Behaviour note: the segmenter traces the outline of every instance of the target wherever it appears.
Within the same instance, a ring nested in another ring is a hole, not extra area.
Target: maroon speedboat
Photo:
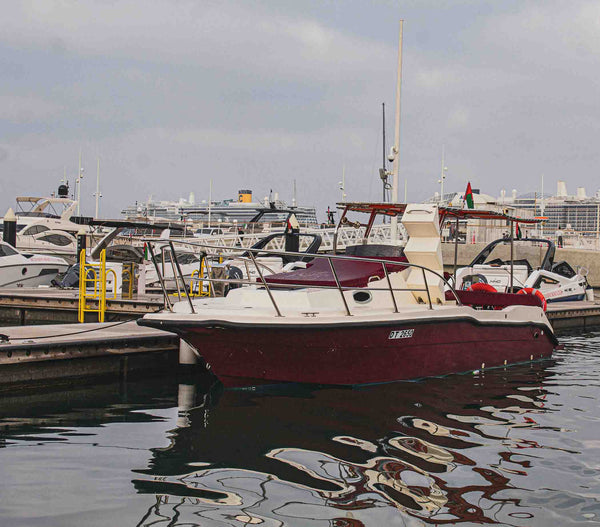
[[[406,262],[377,258],[326,255],[321,256],[330,268],[333,283],[269,284],[264,278],[257,284],[230,290],[226,297],[189,299],[176,303],[171,311],[145,315],[140,324],[175,332],[196,349],[217,376],[251,378],[263,380],[353,385],[386,382],[477,370],[549,357],[557,343],[550,324],[537,298],[532,296],[492,293],[454,292],[443,279],[439,246],[439,220],[438,209],[428,204],[408,207],[402,221],[409,234],[409,242],[405,248]],[[344,285],[335,269],[342,261],[373,265],[382,270],[378,276],[373,275],[366,284]]]

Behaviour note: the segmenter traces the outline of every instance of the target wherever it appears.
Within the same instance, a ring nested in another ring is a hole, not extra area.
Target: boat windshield
[[[48,198],[26,197],[17,197],[16,202],[16,213],[18,216],[37,217],[60,219],[63,213],[68,209],[73,206],[74,201],[64,198]]]
[[[554,253],[554,246],[549,240],[533,239],[517,239],[513,241],[513,253],[512,258],[514,265],[525,265],[529,272],[542,268],[549,269],[552,264]],[[476,265],[486,265],[495,266],[510,265],[511,259],[511,247],[510,238],[493,241],[472,261],[471,266]]]
[[[0,257],[11,256],[17,254],[19,253],[13,248],[9,245],[5,243],[1,243],[0,246]]]

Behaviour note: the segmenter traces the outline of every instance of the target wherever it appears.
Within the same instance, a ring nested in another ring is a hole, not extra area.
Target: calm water
[[[568,346],[546,362],[475,374],[352,389],[293,386],[228,391],[216,383],[179,384],[174,381],[95,386],[70,391],[0,398],[0,525],[5,526],[309,526],[407,526],[437,524],[561,525],[600,524],[600,333],[562,339]]]

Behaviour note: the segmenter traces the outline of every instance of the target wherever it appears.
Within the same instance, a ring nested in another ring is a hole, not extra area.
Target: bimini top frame
[[[400,203],[342,202],[336,204],[337,208],[343,211],[334,233],[334,241],[333,246],[334,254],[337,254],[337,240],[339,229],[344,226],[353,226],[356,228],[365,227],[362,243],[367,241],[377,216],[393,217],[401,215],[405,212],[407,205]],[[440,221],[440,225],[450,218],[458,220],[465,219],[504,220],[511,223],[536,224],[543,222],[545,218],[522,218],[510,215],[506,213],[488,210],[470,209],[464,209],[456,207],[438,207]],[[350,212],[356,212],[370,215],[366,223],[349,221],[346,215]]]

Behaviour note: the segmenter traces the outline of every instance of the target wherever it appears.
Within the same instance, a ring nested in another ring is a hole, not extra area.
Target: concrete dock
[[[0,391],[8,389],[13,384],[23,385],[85,377],[97,377],[108,376],[113,380],[144,372],[165,372],[177,368],[179,339],[175,334],[138,326],[135,322],[115,323],[63,324],[32,326],[0,327]]]
[[[0,289],[0,325],[19,325],[69,323],[77,322],[78,316],[78,290],[49,288],[15,288],[13,289]],[[146,313],[158,311],[164,307],[163,294],[147,294],[145,295],[136,295],[131,299],[123,299],[118,297],[114,299],[107,298],[107,307],[105,315],[105,321],[131,320],[139,317]],[[86,322],[98,322],[98,317],[97,313],[86,313]]]
[[[548,304],[547,315],[555,331],[559,336],[562,329],[575,329],[579,328],[583,330],[593,327],[600,327],[600,301],[588,302],[590,301],[579,301],[575,302],[556,302]]]

